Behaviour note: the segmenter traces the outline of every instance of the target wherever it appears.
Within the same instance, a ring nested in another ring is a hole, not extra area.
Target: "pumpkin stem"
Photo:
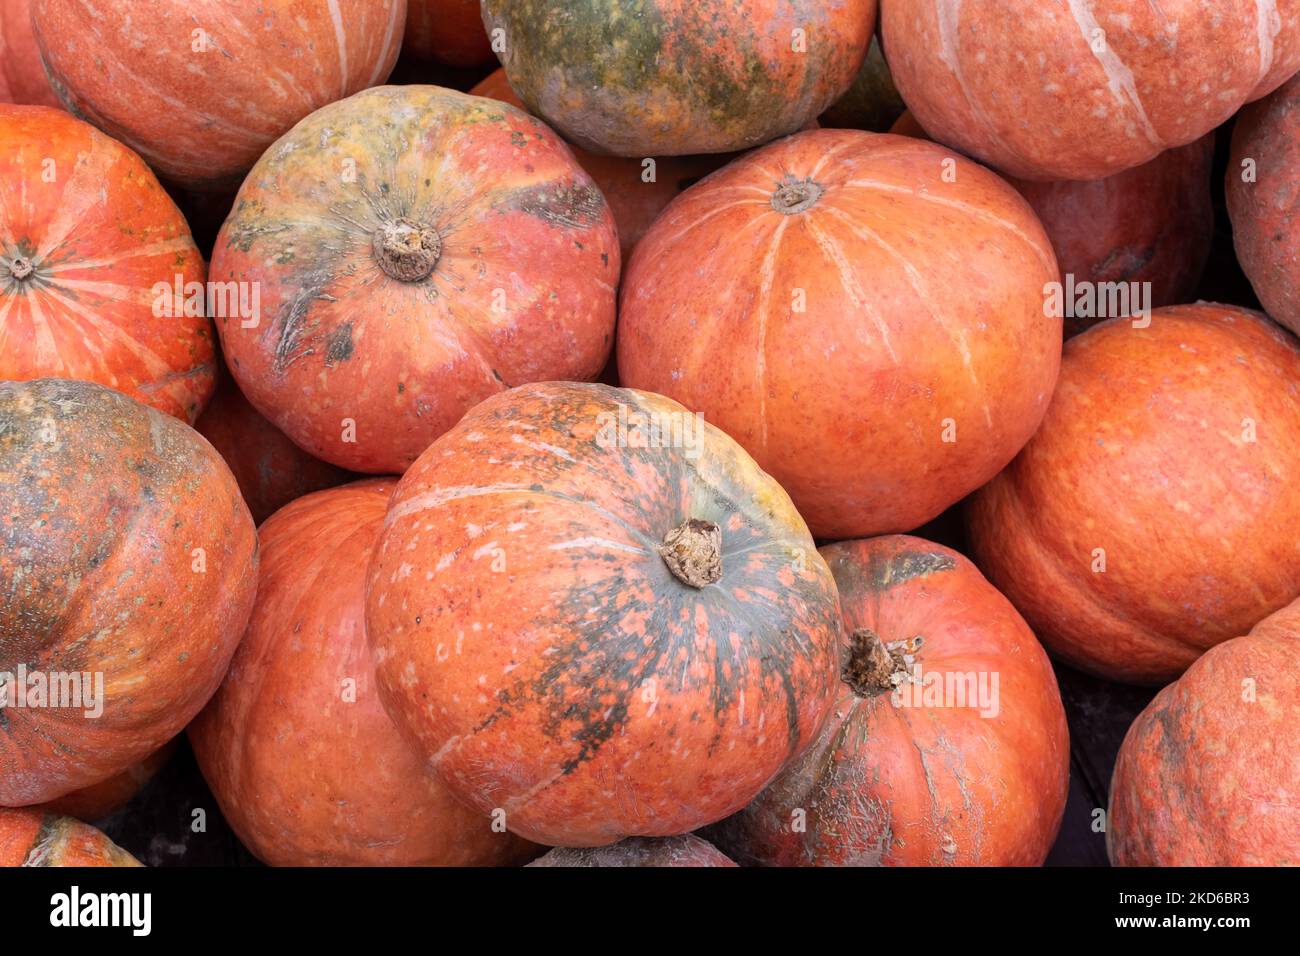
[[[868,698],[891,692],[911,675],[911,659],[922,643],[920,636],[886,645],[876,633],[868,628],[859,628],[850,635],[848,653],[841,671],[841,678],[858,697]]]
[[[34,266],[30,259],[23,257],[16,257],[9,262],[9,270],[14,279],[21,282],[31,276],[34,271]]]
[[[398,219],[383,225],[375,231],[373,244],[374,254],[382,270],[392,278],[405,282],[419,282],[431,275],[440,257],[442,249],[441,238],[432,227],[405,219]]]
[[[800,181],[786,178],[772,194],[771,205],[776,211],[786,215],[793,215],[804,211],[814,205],[824,193],[824,188],[810,179]]]
[[[670,571],[678,580],[691,587],[700,588],[717,582],[721,576],[721,530],[717,524],[705,520],[690,518],[667,533],[658,551]]]

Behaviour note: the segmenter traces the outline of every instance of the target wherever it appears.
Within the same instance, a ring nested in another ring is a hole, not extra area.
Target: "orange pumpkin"
[[[52,88],[46,75],[32,27],[30,9],[32,0],[5,0],[0,7],[0,101],[62,108],[62,104]]]
[[[219,684],[247,620],[256,587],[256,533],[232,475],[216,451],[187,426],[105,387],[83,382],[47,379],[26,383],[0,382],[0,595],[0,674],[5,675],[6,705],[0,725],[0,807],[42,803],[105,780],[147,757],[176,735],[203,706]]]
[[[406,29],[403,45],[404,53],[422,59],[434,59],[452,66],[466,68],[494,62],[495,56],[483,25],[479,0],[408,0]]]
[[[140,863],[95,828],[71,818],[45,813],[38,809],[8,809],[0,806],[0,867],[50,866],[61,867],[140,867]]]
[[[503,104],[435,87],[381,87],[331,105],[303,121],[261,160],[246,182],[219,237],[212,263],[213,280],[254,284],[260,291],[261,320],[254,325],[225,315],[217,323],[229,367],[249,401],[302,449],[339,466],[368,473],[399,473],[478,401],[520,382],[596,378],[612,346],[620,260],[613,220],[599,191],[559,139],[538,120]]]
[[[1045,287],[1059,278],[1048,238],[1027,203],[995,175],[939,146],[902,137],[844,130],[819,130],[799,134],[743,157],[682,194],[659,218],[637,248],[623,280],[617,364],[622,384],[668,395],[734,436],[788,491],[816,536],[834,538],[912,530],[992,478],[1033,434],[1045,412],[1058,371],[1062,321],[1045,313]]]
[[[524,386],[484,401],[426,451],[399,482],[370,569],[366,610],[381,695],[390,714],[455,794],[483,813],[499,811],[509,829],[535,842],[568,846],[603,846],[627,836],[668,836],[686,832],[739,810],[810,743],[826,716],[834,688],[838,603],[831,576],[788,497],[726,435],[660,396],[592,384],[550,383]]]
[[[183,217],[148,168],[132,152],[65,112],[42,107],[0,105],[0,264],[0,380],[27,380],[46,377],[77,378],[107,385],[192,424],[215,387],[214,345],[211,324],[205,316],[203,286],[207,271]]]

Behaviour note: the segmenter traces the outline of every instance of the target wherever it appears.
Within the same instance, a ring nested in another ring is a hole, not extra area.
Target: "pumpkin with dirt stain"
[[[1243,109],[1236,122],[1227,174],[1227,202],[1237,257],[1267,313],[1292,331],[1300,334],[1300,231],[1297,227],[1300,200],[1296,185],[1300,178],[1300,78],[1295,78],[1266,99]]]
[[[134,153],[68,113],[44,107],[0,105],[0,302],[0,380],[18,381],[49,377],[84,379],[106,385],[192,424],[209,399],[215,385],[215,345],[210,321],[205,316],[203,286],[207,271],[184,218],[148,168]]]
[[[1106,835],[1110,861],[1116,866],[1300,866],[1300,670],[1300,602],[1294,602],[1256,624],[1247,636],[1230,640],[1207,651],[1177,681],[1164,688],[1131,726],[1120,750],[1112,779]]]
[[[70,817],[46,813],[38,809],[12,809],[0,807],[0,867],[138,867],[142,865],[97,829]]]
[[[1069,737],[1062,703],[1049,659],[1021,617],[966,558],[947,548],[907,535],[837,543],[820,549],[836,580],[842,604],[841,685],[833,714],[815,744],[746,809],[707,832],[722,849],[741,863],[789,866],[1038,866],[1047,858],[1064,814],[1069,774]]]
[[[499,810],[508,828],[534,842],[568,846],[603,846],[625,837],[679,835],[739,810],[808,745],[826,717],[834,689],[838,601],[831,576],[787,495],[727,436],[662,396],[592,384],[547,383],[525,386],[484,401],[422,455],[397,486],[371,567],[366,610],[381,694],[388,710],[453,792],[485,814]]]
[[[1173,680],[1210,647],[1248,631],[1256,622],[1300,596],[1300,451],[1300,344],[1257,311],[1204,303],[1156,310],[1148,320],[1113,319],[1068,341],[1059,383],[1043,426],[1009,467],[969,500],[970,545],[981,569],[1017,607],[1048,650],[1073,666],[1110,680],[1158,685]]]
[[[32,27],[30,10],[31,0],[5,0],[0,6],[0,102],[40,105],[58,108],[62,106],[47,77]]]
[[[0,674],[9,675],[0,730],[0,807],[42,803],[105,780],[147,757],[174,737],[204,705],[221,680],[251,610],[256,582],[256,533],[234,479],[216,451],[188,426],[102,386],[76,381],[46,379],[25,383],[0,382]]]
[[[592,380],[603,370],[612,345],[620,258],[613,219],[598,189],[557,136],[539,121],[512,106],[435,87],[381,87],[332,105],[303,121],[263,157],[249,176],[217,241],[211,269],[214,281],[258,284],[262,317],[256,327],[227,316],[217,319],[227,363],[249,401],[295,443],[318,458],[363,473],[399,473],[478,401],[520,383],[547,380]]]
[[[42,809],[49,813],[85,820],[100,820],[126,807],[149,783],[169,761],[177,749],[177,740],[173,739],[157,751],[115,775],[89,787],[74,791],[42,805]]]
[[[495,57],[488,36],[484,28],[479,0],[407,0],[408,8],[403,53],[421,59],[432,59],[456,67],[467,68],[495,62]]]
[[[313,457],[301,449],[247,402],[230,375],[224,374],[212,401],[194,426],[222,455],[234,475],[255,522],[259,525],[286,504],[310,493],[344,483],[358,476]]]
[[[645,838],[633,837],[608,846],[589,848],[554,848],[527,866],[532,867],[660,867],[669,868],[692,867],[736,867],[735,863],[706,841],[691,833],[679,836],[660,838]]]
[[[549,0],[483,0],[483,16],[489,30],[501,29],[503,49],[499,54],[510,81],[531,112],[547,120],[570,141],[589,151],[627,157],[723,153],[750,148],[799,130],[847,91],[864,59],[875,27],[876,0],[732,0],[704,4],[691,0],[577,0],[559,5]]]
[[[265,863],[282,866],[437,865],[510,864],[528,860],[536,851],[519,838],[493,828],[493,820],[458,803],[399,735],[379,702],[363,616],[366,569],[396,481],[377,478],[311,494],[284,507],[259,529],[261,548],[258,597],[247,630],[220,689],[188,730],[196,759],[227,820],[245,846]]]
[[[55,90],[69,109],[135,150],[163,177],[187,187],[217,188],[235,184],[273,142],[299,120],[321,107],[387,80],[400,50],[406,13],[405,0],[228,0],[31,0],[36,37]]]
[[[1216,0],[1212,3],[1137,3],[1130,0],[1098,0],[1045,3],[1040,0],[1004,0],[995,4],[973,0],[881,0],[881,32],[894,82],[917,119],[936,139],[1015,177],[1036,180],[1102,179],[1148,162],[1164,150],[1189,144],[1228,120],[1242,105],[1275,89],[1300,69],[1300,6],[1275,0]]]
[[[989,171],[933,143],[849,130],[819,130],[802,133],[748,154],[686,191],[658,218],[633,255],[622,285],[618,361],[621,384],[668,395],[728,432],[789,492],[816,537],[841,538],[915,529],[993,477],[1034,433],[1047,407],[1060,363],[1061,319],[1044,314],[1045,287],[1059,278],[1048,236],[1023,198]]]

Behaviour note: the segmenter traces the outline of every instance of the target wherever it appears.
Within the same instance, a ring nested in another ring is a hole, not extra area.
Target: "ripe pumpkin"
[[[894,81],[915,118],[937,139],[1016,177],[1035,180],[1101,179],[1148,162],[1164,150],[1193,142],[1231,117],[1242,105],[1276,87],[1300,69],[1300,9],[1268,0],[1218,0],[1214,3],[1137,4],[1122,0],[1093,0],[1087,3],[1044,3],[1039,0],[1005,0],[999,3],[917,3],[912,0],[882,0],[881,31]]]
[[[554,848],[527,866],[532,867],[736,867],[735,863],[706,841],[692,834],[663,838],[629,838],[609,846],[590,848]]]
[[[201,289],[207,272],[182,215],[138,156],[62,110],[41,107],[0,105],[0,264],[0,380],[26,380],[55,376],[100,382],[192,424],[215,388],[212,326],[201,308],[186,309],[186,287]]]
[[[300,119],[327,104],[386,80],[401,47],[406,0],[326,0],[307,4],[296,0],[261,0],[254,11],[239,0],[97,0],[92,9],[86,0],[31,0],[36,37],[55,89],[68,108],[135,150],[164,177],[185,186],[213,189],[235,184],[269,146]]]
[[[1106,843],[1113,866],[1300,866],[1300,684],[1300,602],[1294,602],[1256,624],[1248,636],[1230,640],[1207,651],[1176,681],[1163,689],[1130,727],[1120,751],[1112,781]]]
[[[54,92],[46,75],[32,27],[30,10],[31,0],[6,0],[0,7],[0,101],[62,108],[62,104]]]
[[[795,131],[820,114],[849,88],[866,54],[875,24],[877,0],[846,0],[830,6],[819,0],[749,0],[726,4],[704,4],[689,0],[583,0],[562,5],[544,0],[483,0],[483,17],[489,30],[502,29],[504,51],[499,53],[511,83],[531,112],[545,119],[572,142],[590,151],[628,157],[721,153],[751,148]]]
[[[1097,326],[1067,343],[1060,381],[1043,426],[1011,465],[971,499],[967,517],[976,560],[995,586],[1010,598],[1048,649],[1070,664],[1104,678],[1154,685],[1173,680],[1207,649],[1240,633],[1300,595],[1300,501],[1292,491],[1300,476],[1300,345],[1259,313],[1223,305],[1200,304],[1155,310],[1146,329],[1120,318]]]
[[[50,866],[59,867],[138,867],[142,865],[97,829],[69,817],[45,813],[38,809],[11,809],[0,807],[0,867]]]
[[[821,115],[820,124],[825,127],[858,129],[875,132],[886,132],[905,110],[905,105],[893,83],[878,37],[873,37],[865,60],[849,90]]]
[[[256,584],[256,534],[235,482],[220,456],[189,427],[105,387],[85,382],[47,379],[24,383],[0,382],[0,672],[9,675],[10,701],[24,692],[0,725],[0,807],[42,803],[107,779],[158,750],[187,724],[216,689],[247,621]],[[58,680],[65,694],[83,689],[95,700],[60,694],[61,707],[41,688]]]
[[[622,384],[668,395],[731,434],[788,490],[816,537],[837,538],[914,529],[996,475],[1034,432],[1045,411],[1059,367],[1061,320],[1044,315],[1044,288],[1059,277],[1048,238],[1025,201],[995,175],[939,146],[900,137],[845,130],[819,130],[796,135],[741,158],[681,195],[652,226],[630,262],[622,288],[618,365]]]
[[[494,62],[495,56],[483,24],[479,0],[408,0],[406,28],[402,52],[419,59],[434,59],[455,67],[468,68]]]
[[[915,537],[892,536],[834,544],[820,549],[835,577],[842,604],[841,685],[833,714],[815,744],[746,809],[710,830],[711,838],[733,858],[747,864],[798,866],[925,865],[1042,865],[1054,841],[1065,809],[1069,775],[1069,738],[1062,704],[1049,660],[1018,613],[960,553]]]
[[[173,740],[140,762],[133,764],[121,772],[98,783],[70,793],[41,805],[44,811],[55,815],[72,817],[83,820],[101,820],[126,807],[168,762],[177,750],[176,740]]]
[[[633,249],[668,203],[689,186],[721,166],[725,158],[712,156],[668,157],[654,158],[654,181],[646,182],[647,169],[644,159],[603,156],[574,147],[573,152],[579,164],[590,175],[609,205],[617,227],[622,261],[627,262]],[[497,69],[471,90],[471,94],[501,101],[521,109],[527,109],[510,85],[503,69]]]
[[[787,495],[726,435],[660,396],[592,384],[547,383],[520,387],[482,402],[423,454],[397,486],[370,570],[366,613],[384,705],[453,792],[482,812],[503,811],[508,828],[534,842],[570,846],[602,846],[626,837],[682,834],[740,809],[814,738],[832,701],[838,606],[833,581]]]
[[[596,378],[611,351],[620,261],[613,221],[602,196],[560,140],[538,120],[508,106],[433,86],[376,88],[327,107],[302,122],[262,159],[245,184],[216,244],[211,273],[218,280],[258,284],[263,320],[253,329],[227,316],[217,322],[228,364],[249,402],[305,451],[342,467],[369,473],[400,473],[435,439],[481,399],[524,381]]]
[[[228,375],[222,377],[214,398],[194,427],[220,452],[233,473],[254,520],[259,525],[283,506],[309,493],[341,484],[358,477],[313,457],[301,449],[254,409]]]
[[[1294,227],[1299,202],[1295,186],[1300,170],[1300,78],[1295,78],[1266,99],[1244,109],[1236,121],[1227,176],[1227,199],[1237,256],[1263,306],[1274,319],[1300,334],[1300,237]]]

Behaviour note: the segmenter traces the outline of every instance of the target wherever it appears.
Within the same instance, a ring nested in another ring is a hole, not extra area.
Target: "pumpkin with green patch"
[[[662,396],[593,384],[549,383],[521,387],[483,402],[425,452],[397,485],[370,569],[366,613],[381,694],[389,713],[457,796],[535,843],[598,847],[626,837],[682,834],[738,811],[811,742],[828,712],[834,691],[838,601],[831,575],[788,496],[727,436]]]
[[[601,371],[612,347],[620,258],[614,221],[600,192],[560,139],[541,122],[514,107],[436,87],[410,86],[376,88],[326,107],[301,122],[264,156],[245,183],[217,240],[211,269],[214,281],[243,283],[260,291],[260,316],[254,321],[226,314],[217,323],[229,367],[248,401],[297,444],[318,458],[363,473],[399,473],[478,401],[514,385],[539,380],[593,380]]]
[[[11,809],[0,807],[0,867],[140,867],[141,863],[95,828],[70,817],[46,813],[37,808],[27,809]]]
[[[569,140],[592,152],[638,157],[727,152],[751,148],[800,129],[840,97],[851,85],[866,55],[876,20],[877,0],[728,0],[703,4],[694,0],[574,0],[561,4],[546,0],[483,0],[486,27],[501,31],[503,50],[499,54],[511,82],[531,112],[546,119]]]

